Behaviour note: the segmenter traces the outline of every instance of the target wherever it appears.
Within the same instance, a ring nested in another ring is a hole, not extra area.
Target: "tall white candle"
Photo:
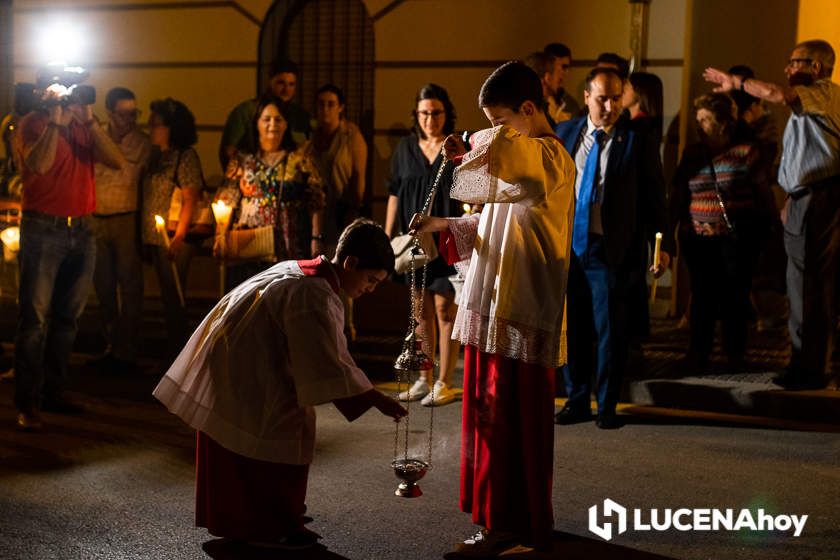
[[[217,234],[221,256],[219,267],[219,298],[223,297],[225,289],[225,270],[224,255],[226,251],[226,243],[225,237],[230,218],[233,208],[225,203],[223,200],[220,199],[210,205],[212,209],[217,226]]]
[[[662,235],[660,231],[655,234],[655,243],[653,261],[653,266],[655,270],[659,267],[661,258],[661,251]]]
[[[160,233],[164,241],[164,245],[168,250],[170,247],[170,241],[166,230],[164,218],[159,215],[155,215],[156,230]],[[177,269],[175,262],[171,261],[170,263],[175,284],[180,303],[182,308],[185,308],[185,301]]]

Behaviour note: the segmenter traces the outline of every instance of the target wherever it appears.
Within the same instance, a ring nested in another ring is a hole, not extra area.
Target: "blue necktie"
[[[594,142],[587,156],[577,198],[574,219],[572,246],[574,253],[579,257],[585,254],[587,248],[591,205],[596,200],[597,192],[595,183],[599,170],[601,142],[605,134],[604,130],[599,129],[594,132]]]

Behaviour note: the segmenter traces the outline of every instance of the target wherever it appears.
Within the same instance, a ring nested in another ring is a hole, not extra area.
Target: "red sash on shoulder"
[[[333,290],[338,294],[340,286],[338,276],[331,263],[322,255],[313,259],[296,261],[306,277],[317,277],[325,279]]]

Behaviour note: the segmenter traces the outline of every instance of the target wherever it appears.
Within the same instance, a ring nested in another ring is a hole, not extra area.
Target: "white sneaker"
[[[430,388],[426,377],[420,376],[408,391],[401,392],[397,397],[399,401],[403,402],[420,400],[421,399],[430,393]]]
[[[421,405],[426,406],[440,406],[448,404],[452,402],[456,399],[457,394],[455,390],[451,388],[442,381],[439,380],[435,382],[433,390],[421,400]]]

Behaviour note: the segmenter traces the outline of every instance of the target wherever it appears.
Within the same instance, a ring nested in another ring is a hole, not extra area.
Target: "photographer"
[[[21,120],[16,138],[16,149],[22,162],[23,199],[19,259],[20,263],[19,320],[15,343],[15,389],[14,402],[17,409],[17,426],[24,430],[36,430],[41,427],[40,410],[62,413],[80,412],[79,407],[64,400],[62,393],[67,372],[67,364],[77,331],[77,321],[85,306],[94,269],[96,245],[88,218],[95,208],[94,162],[98,161],[114,168],[121,168],[124,162],[122,154],[94,117],[91,104],[94,96],[89,87],[84,97],[57,80],[53,79],[43,92],[40,103]]]

